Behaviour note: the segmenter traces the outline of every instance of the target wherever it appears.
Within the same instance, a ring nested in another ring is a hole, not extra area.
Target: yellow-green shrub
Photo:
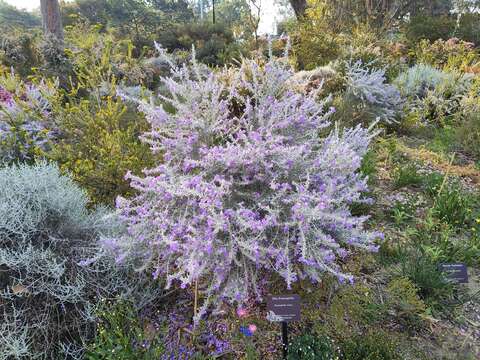
[[[103,98],[76,100],[72,97],[65,105],[56,107],[55,113],[61,135],[51,151],[46,155],[59,163],[62,170],[69,171],[75,180],[85,188],[95,203],[112,203],[117,195],[129,195],[132,189],[123,178],[129,169],[133,173],[139,173],[142,169],[151,165],[152,157],[149,147],[139,141],[139,135],[146,130],[146,123],[141,115],[129,109],[119,98],[108,96]]]
[[[387,287],[388,300],[390,306],[395,312],[396,317],[400,320],[398,321],[410,328],[415,328],[419,326],[421,321],[421,315],[425,313],[426,307],[424,303],[419,296],[417,287],[409,279],[402,277],[391,280]]]
[[[465,42],[455,38],[452,38],[446,41],[441,39],[431,42],[428,40],[421,40],[417,45],[415,49],[415,58],[418,63],[428,64],[439,69],[447,71],[467,71],[474,65],[480,61],[480,57],[476,49],[474,49],[473,44]]]

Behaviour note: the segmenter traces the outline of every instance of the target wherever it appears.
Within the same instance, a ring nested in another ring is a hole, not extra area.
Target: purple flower
[[[374,252],[376,234],[362,229],[367,218],[353,216],[348,209],[352,202],[360,201],[367,186],[366,180],[359,175],[359,169],[373,134],[360,126],[342,131],[335,127],[327,137],[319,137],[319,130],[329,126],[330,111],[326,101],[319,101],[314,92],[306,94],[289,91],[294,72],[281,61],[271,59],[262,67],[253,60],[244,60],[241,67],[214,71],[197,63],[171,69],[171,77],[161,79],[171,93],[162,99],[175,109],[169,113],[149,105],[141,106],[153,130],[143,136],[154,150],[163,151],[165,163],[146,171],[146,178],[129,176],[132,187],[138,191],[134,198],[117,200],[117,207],[125,222],[128,231],[116,241],[118,254],[145,259],[145,268],[162,269],[159,273],[167,277],[167,286],[179,285],[183,288],[192,286],[196,278],[211,286],[203,288],[205,301],[195,321],[202,317],[210,305],[224,301],[243,303],[264,293],[271,272],[280,275],[289,289],[297,279],[309,278],[313,282],[319,282],[325,272],[330,272],[342,282],[352,278],[342,272],[338,262],[355,248]],[[255,331],[244,327],[240,331],[249,337]]]

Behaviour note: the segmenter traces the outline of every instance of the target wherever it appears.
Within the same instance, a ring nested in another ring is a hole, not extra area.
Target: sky
[[[262,8],[262,12],[261,19],[259,27],[259,33],[263,34],[266,33],[270,33],[274,31],[275,23],[279,16],[278,12],[276,10],[276,6],[274,6],[274,0],[261,0]],[[17,7],[17,8],[31,10],[38,8],[40,5],[40,0],[4,0],[8,3]],[[68,0],[66,1],[72,1]]]
[[[39,7],[40,5],[40,0],[6,0],[6,2],[19,8],[23,9],[32,10]]]

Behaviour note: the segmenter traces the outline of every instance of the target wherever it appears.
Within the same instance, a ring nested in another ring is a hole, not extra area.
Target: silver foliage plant
[[[398,75],[393,84],[398,87],[402,94],[406,97],[422,99],[427,96],[429,92],[434,92],[439,95],[446,95],[447,93],[456,94],[465,94],[471,86],[471,75],[446,72],[425,64],[417,64]]]
[[[399,91],[395,86],[387,83],[384,69],[369,69],[360,61],[348,62],[346,65],[346,101],[353,102],[359,102],[361,107],[378,119],[389,124],[396,122],[397,116],[403,108],[404,100]]]
[[[393,82],[400,90],[408,100],[409,109],[416,111],[422,123],[426,123],[432,120],[439,121],[459,110],[461,101],[468,92],[472,83],[472,75],[453,72],[442,71],[425,64],[417,64],[399,75]]]
[[[117,268],[112,260],[102,254],[97,241],[101,233],[112,235],[123,228],[104,208],[91,212],[87,210],[88,197],[68,176],[62,176],[56,166],[44,163],[33,166],[25,165],[0,168],[0,359],[34,359],[81,358],[87,342],[94,335],[95,310],[99,300],[116,296],[131,297],[132,292],[140,296],[135,300],[141,307],[141,303],[160,296],[160,292],[148,285],[151,280],[126,268]],[[96,261],[83,261],[95,257]]]
[[[328,119],[335,109],[326,109],[327,100],[318,102],[315,90],[306,95],[291,91],[294,72],[285,60],[271,58],[264,63],[245,59],[239,68],[228,68],[215,71],[197,63],[194,56],[190,63],[178,67],[160,47],[159,52],[171,67],[171,75],[161,79],[165,93],[160,95],[162,106],[140,101],[140,109],[151,123],[151,131],[143,135],[143,139],[150,144],[152,151],[162,153],[164,162],[146,171],[144,178],[127,174],[138,195],[131,199],[117,198],[117,209],[128,229],[124,236],[104,239],[105,247],[116,253],[119,262],[132,258],[139,259],[154,278],[163,277],[167,278],[167,287],[178,286],[185,288],[197,282],[203,294],[204,304],[196,319],[202,316],[213,303],[221,304],[223,300],[240,303],[252,297],[261,298],[272,274],[277,273],[289,287],[297,280],[307,278],[314,282],[320,282],[324,273],[331,273],[341,281],[353,281],[352,276],[343,272],[338,263],[356,248],[375,252],[378,233],[365,231],[362,226],[368,217],[354,217],[349,210],[349,204],[370,200],[361,198],[367,181],[357,172],[373,134],[369,129],[359,127],[343,130],[333,129],[327,137],[321,138],[318,133],[331,125]]]

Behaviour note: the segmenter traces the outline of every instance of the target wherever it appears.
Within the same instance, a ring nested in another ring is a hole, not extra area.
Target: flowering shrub
[[[395,122],[395,119],[398,113],[402,108],[404,102],[398,90],[395,86],[386,83],[385,69],[369,69],[363,66],[362,62],[358,61],[354,63],[347,63],[346,74],[346,78],[347,88],[345,101],[350,102],[355,101],[360,102],[360,106],[375,117],[379,118],[387,123]]]
[[[357,172],[373,134],[360,126],[342,131],[335,129],[325,138],[318,137],[319,130],[327,127],[332,110],[325,110],[325,102],[317,102],[315,90],[306,95],[291,92],[292,69],[279,60],[271,59],[263,65],[251,60],[244,60],[228,85],[222,83],[223,72],[213,72],[193,59],[190,64],[178,67],[171,62],[171,77],[161,79],[170,93],[159,96],[169,108],[141,102],[140,107],[153,129],[142,136],[154,152],[163,152],[165,163],[145,172],[145,177],[127,175],[139,195],[131,199],[117,198],[118,211],[128,226],[128,235],[114,239],[105,239],[105,246],[117,252],[118,261],[138,256],[155,277],[166,276],[168,288],[178,282],[183,289],[197,281],[206,298],[199,317],[215,299],[243,302],[251,295],[260,297],[266,283],[264,272],[278,273],[289,287],[301,277],[320,282],[323,272],[333,273],[341,281],[352,280],[351,276],[342,272],[337,263],[355,248],[376,251],[374,243],[377,234],[361,229],[366,217],[353,217],[349,210],[349,204],[363,201],[361,194],[366,188],[366,181]]]
[[[35,85],[22,82],[13,74],[6,74],[0,77],[0,161],[8,163],[18,161],[32,161],[38,153],[47,149],[47,145],[53,134],[52,130],[51,107],[48,98],[53,95],[52,88],[44,82]]]

